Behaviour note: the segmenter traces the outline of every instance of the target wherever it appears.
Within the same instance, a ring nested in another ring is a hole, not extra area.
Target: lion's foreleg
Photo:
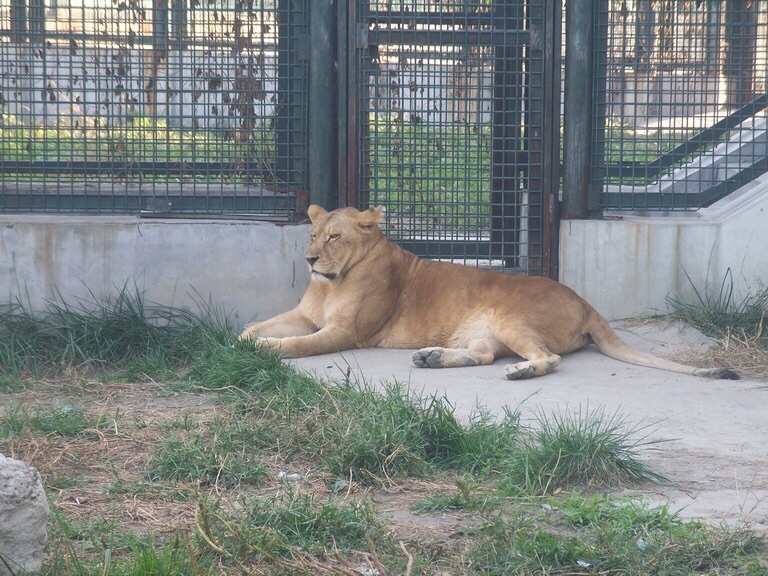
[[[289,357],[299,357],[338,352],[344,350],[357,347],[354,337],[348,330],[339,327],[329,326],[314,333],[302,336],[256,338],[257,344],[279,352]]]
[[[297,309],[292,310],[269,319],[246,327],[239,337],[240,339],[275,338],[283,338],[293,336],[302,336],[310,334],[316,331],[314,324],[308,319]]]

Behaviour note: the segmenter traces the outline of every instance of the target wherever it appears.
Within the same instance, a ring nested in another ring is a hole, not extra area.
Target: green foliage
[[[52,506],[53,523],[56,529],[50,557],[44,565],[41,576],[146,576],[212,576],[219,573],[212,562],[213,556],[207,552],[196,549],[189,540],[177,536],[162,544],[154,544],[150,538],[120,531],[116,523],[100,517],[74,521],[67,519],[57,507]],[[97,558],[81,558],[76,549],[75,542],[88,542],[96,549],[101,551]]]
[[[63,118],[54,119],[51,124],[30,125],[9,114],[2,114],[0,121],[0,150],[5,161],[32,161],[37,160],[73,162],[102,160],[107,165],[115,164],[123,177],[133,163],[157,161],[214,162],[227,163],[233,167],[226,179],[233,180],[240,176],[237,169],[239,159],[268,167],[275,156],[276,136],[269,118],[240,135],[247,136],[244,140],[234,133],[199,129],[181,130],[170,128],[165,120],[129,115],[119,124],[97,119],[78,121],[72,124]],[[184,178],[194,178],[197,174],[191,170]],[[252,180],[254,175],[250,173],[248,177]]]
[[[49,346],[53,344],[53,337],[46,333],[42,319],[30,313],[19,304],[12,304],[0,310],[0,371],[6,379],[11,376],[15,377],[26,372],[34,373],[42,357],[48,355]]]
[[[92,416],[85,412],[83,408],[69,405],[42,405],[28,406],[24,404],[9,405],[0,419],[0,446],[2,446],[2,440],[20,436],[27,433],[64,437],[81,436],[95,440],[100,437],[99,432],[107,430],[112,426],[118,415],[113,418],[102,415],[98,417]]]
[[[370,182],[370,200],[372,204],[385,204],[388,208],[388,213],[419,220],[419,229],[451,227],[466,230],[487,230],[490,224],[491,154],[492,145],[490,129],[457,124],[451,132],[443,127],[436,128],[428,123],[407,125],[399,121],[387,121],[371,124],[370,160],[373,172]]]
[[[192,359],[188,373],[189,380],[210,389],[223,391],[234,388],[252,395],[259,394],[274,394],[289,380],[296,377],[296,372],[284,364],[277,354],[260,351],[252,340],[237,340],[231,345],[227,338],[219,341],[211,340],[205,353],[196,353]]]
[[[499,464],[514,448],[518,418],[516,414],[508,414],[500,423],[484,410],[477,410],[470,415],[468,424],[460,422],[454,414],[454,409],[446,398],[433,395],[422,397],[403,384],[386,384],[382,391],[363,386],[354,386],[343,392],[337,415],[341,419],[336,429],[344,435],[331,443],[331,450],[323,457],[332,474],[359,478],[367,473],[382,474],[388,477],[404,475],[420,475],[427,471],[426,464],[470,472],[487,472]]]
[[[122,368],[135,374],[146,373],[166,376],[184,366],[211,341],[219,342],[232,336],[227,315],[203,300],[199,301],[200,313],[196,314],[188,310],[147,304],[137,287],[132,291],[124,285],[114,297],[100,298],[91,293],[91,300],[81,300],[73,305],[56,298],[48,301],[45,311],[34,314],[18,303],[6,307],[0,314],[0,373],[16,375],[28,373],[33,374],[63,366],[88,366],[96,368],[108,363],[111,370]]]
[[[425,423],[429,416],[421,409],[420,403],[406,387],[395,384],[386,386],[381,393],[368,386],[345,386],[334,392],[336,404],[328,414],[316,413],[314,417],[333,422],[332,426],[323,426],[323,436],[327,447],[322,452],[322,460],[332,476],[343,478],[349,476],[358,480],[375,481],[380,478],[393,478],[423,475],[427,470],[428,440],[422,433]],[[318,421],[314,426],[318,427],[322,423]]]
[[[439,492],[425,497],[418,501],[413,507],[414,511],[426,513],[439,513],[449,511],[466,511],[489,510],[499,503],[499,498],[470,479],[456,479],[456,490],[452,493]]]
[[[708,336],[716,338],[726,338],[733,334],[743,340],[757,343],[764,347],[768,347],[768,333],[764,333],[763,326],[768,307],[768,287],[760,286],[758,290],[742,296],[738,296],[734,283],[732,271],[729,267],[718,289],[713,290],[709,284],[703,287],[696,287],[688,276],[695,297],[690,301],[669,298],[670,303],[675,311],[675,315],[698,329]]]
[[[0,371],[0,393],[4,393],[6,394],[20,391],[26,388],[26,383],[21,379],[11,374],[7,374]]]
[[[523,440],[507,469],[509,475],[506,481],[508,489],[545,494],[557,489],[575,486],[614,486],[646,480],[658,481],[663,479],[638,457],[640,450],[655,445],[656,441],[649,440],[647,427],[628,428],[622,415],[618,412],[607,416],[603,409],[589,410],[580,410],[549,414],[539,412],[537,425]]]
[[[698,522],[687,522],[670,513],[666,507],[650,507],[638,502],[623,502],[600,496],[587,497],[572,496],[562,500],[550,499],[543,514],[535,519],[500,512],[487,526],[467,559],[478,573],[499,575],[524,574],[596,573],[635,576],[714,574],[742,573],[743,558],[764,551],[764,541],[752,532],[739,529],[710,527]]]
[[[452,406],[449,413],[445,413],[445,407],[450,405],[445,398],[439,405],[433,408],[434,414],[432,421],[445,424],[441,427],[433,427],[428,430],[433,433],[432,439],[433,461],[447,469],[457,469],[471,473],[490,474],[503,468],[517,454],[519,442],[523,433],[523,429],[520,424],[520,412],[505,408],[502,418],[496,417],[483,408],[479,408],[470,414],[466,424],[460,422],[454,417]]]
[[[189,480],[206,484],[224,486],[244,482],[253,483],[263,478],[266,474],[266,468],[258,457],[258,448],[266,444],[270,437],[268,431],[255,424],[237,419],[216,417],[213,421],[200,426],[197,433],[169,436],[157,448],[153,450],[145,471],[145,479],[151,482],[185,480]]]
[[[499,422],[487,412],[477,411],[466,424],[459,422],[447,400],[436,396],[423,397],[398,382],[375,387],[363,382],[351,381],[338,382],[330,386],[286,366],[275,354],[258,352],[252,342],[238,342],[233,346],[220,346],[191,367],[189,375],[191,380],[201,387],[225,391],[238,398],[239,411],[269,420],[270,428],[281,435],[281,447],[293,456],[319,460],[326,472],[337,478],[351,477],[360,481],[377,482],[383,479],[425,475],[432,466],[466,469],[471,472],[489,470],[512,450],[514,437],[518,429],[518,416],[510,412]]]
[[[271,498],[252,501],[240,523],[246,527],[238,530],[239,535],[246,531],[245,541],[252,545],[255,550],[269,549],[272,554],[290,556],[292,550],[299,549],[309,553],[322,554],[334,547],[344,550],[366,548],[366,536],[374,536],[382,527],[382,523],[368,502],[324,500],[298,489],[291,489]]]
[[[159,547],[152,543],[144,544],[135,544],[131,547],[133,555],[129,561],[122,561],[117,563],[114,573],[123,576],[186,576],[200,573],[199,562],[194,552],[190,550],[191,546],[176,539]]]

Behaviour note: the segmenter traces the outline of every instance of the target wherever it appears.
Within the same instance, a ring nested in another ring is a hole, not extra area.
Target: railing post
[[[313,0],[310,4],[309,11],[310,33],[309,31],[310,51],[308,78],[309,85],[308,114],[308,185],[312,203],[321,205],[328,210],[338,207],[339,197],[337,177],[338,171],[336,100],[337,94],[337,73],[335,65],[336,47],[336,4],[330,0]]]
[[[593,53],[592,49],[593,31],[593,0],[584,0],[580,2],[566,2],[566,29],[564,127],[564,155],[562,209],[562,217],[566,219],[586,219],[588,215],[587,199],[590,175],[590,156],[591,152]]]
[[[308,69],[315,57],[310,52],[310,40],[307,31],[307,21],[310,10],[307,4],[310,0],[278,0],[278,44],[277,49],[278,57],[277,68],[279,101],[275,112],[275,125],[277,136],[276,148],[277,154],[274,165],[274,173],[278,188],[283,185],[295,192],[297,196],[296,212],[305,212],[308,202],[307,189],[312,190],[310,177],[305,170],[313,143],[308,135],[306,115],[310,116],[314,113],[308,101],[307,91],[312,89],[308,84]]]

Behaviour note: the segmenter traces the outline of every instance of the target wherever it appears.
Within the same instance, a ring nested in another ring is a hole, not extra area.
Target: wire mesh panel
[[[121,0],[11,0],[0,7],[0,185],[0,212],[142,212],[152,214],[283,216],[293,211],[306,182],[306,41],[308,25],[306,11],[289,0]]]
[[[555,179],[551,164],[552,131],[545,130],[545,111],[559,86],[548,77],[554,65],[544,58],[560,50],[545,51],[545,42],[554,42],[554,35],[549,27],[560,19],[553,2],[526,3],[485,0],[471,3],[450,0],[358,1],[355,33],[358,45],[361,110],[359,149],[363,151],[357,185],[359,205],[386,205],[388,235],[403,246],[423,256],[533,274],[550,273],[545,228],[548,224],[547,202]]]
[[[598,2],[595,54],[598,63],[594,97],[596,126],[590,207],[623,210],[671,210],[695,208],[713,202],[766,171],[766,78],[768,74],[768,3],[763,0],[611,0]]]

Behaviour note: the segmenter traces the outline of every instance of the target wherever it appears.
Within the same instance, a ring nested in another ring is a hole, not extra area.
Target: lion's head
[[[347,270],[364,258],[368,247],[383,237],[378,225],[383,219],[383,206],[373,207],[361,212],[353,208],[347,208],[329,212],[316,205],[311,205],[307,212],[313,225],[310,238],[311,242],[305,256],[310,268],[313,280],[333,280],[345,274]]]

